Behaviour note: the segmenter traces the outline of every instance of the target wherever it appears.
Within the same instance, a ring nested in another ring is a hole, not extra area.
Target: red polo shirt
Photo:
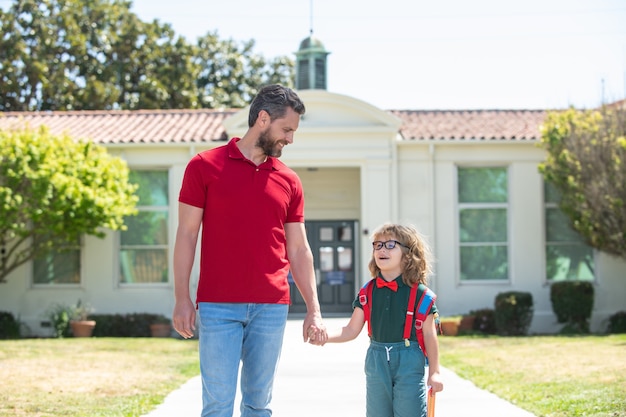
[[[196,302],[263,303],[289,304],[289,285],[287,279],[289,268],[284,227],[287,222],[304,222],[304,199],[301,181],[296,173],[276,158],[268,157],[265,162],[258,166],[243,156],[236,144],[239,138],[233,138],[228,144],[214,149],[202,152],[193,157],[187,166],[179,196],[179,202],[204,209],[201,240],[200,276]]]

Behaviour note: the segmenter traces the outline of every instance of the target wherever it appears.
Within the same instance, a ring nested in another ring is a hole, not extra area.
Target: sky
[[[192,41],[210,31],[217,31],[219,38],[240,41],[255,40],[255,51],[269,59],[285,55],[294,58],[301,41],[311,34],[320,40],[329,54],[327,60],[327,90],[359,99],[385,110],[530,109],[589,108],[624,98],[626,86],[626,0],[277,0],[167,0],[133,0],[132,10],[143,20],[157,19],[171,24],[177,33]]]
[[[312,35],[320,40],[327,51],[327,91],[354,97],[386,110],[521,109],[589,108],[624,98],[626,94],[626,0],[262,0],[132,0],[132,10],[144,21],[158,20],[171,24],[177,33],[192,42],[209,32],[217,32],[220,39],[231,39],[242,42],[255,40],[254,51],[269,59],[286,55],[294,59],[301,41]],[[5,7],[9,0],[0,0]]]

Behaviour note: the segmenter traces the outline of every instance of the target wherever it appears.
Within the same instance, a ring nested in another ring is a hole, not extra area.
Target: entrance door
[[[305,225],[310,246],[312,250],[317,281],[318,295],[323,315],[327,313],[352,313],[352,303],[356,295],[355,277],[358,276],[356,238],[357,222],[352,220],[344,221],[306,221]],[[294,283],[290,279],[291,302],[290,313],[306,313],[306,307],[302,298]]]

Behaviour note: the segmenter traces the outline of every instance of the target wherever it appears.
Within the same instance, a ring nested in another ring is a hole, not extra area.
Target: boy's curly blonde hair
[[[371,240],[376,241],[396,240],[401,243],[400,247],[403,253],[403,267],[402,278],[404,283],[410,287],[417,283],[427,285],[429,276],[432,272],[431,257],[430,249],[427,243],[420,233],[414,227],[398,224],[386,223],[379,227],[372,233]],[[376,264],[374,256],[374,252],[372,252],[372,256],[368,266],[372,277],[376,277],[380,274],[380,270]]]

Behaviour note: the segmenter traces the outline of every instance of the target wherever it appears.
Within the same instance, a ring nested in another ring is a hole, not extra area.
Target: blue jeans
[[[272,416],[269,407],[272,395],[273,382],[281,351],[288,310],[288,305],[284,304],[204,303],[198,303],[199,321],[199,346],[203,409],[201,417],[232,417],[240,362],[241,362],[241,386],[242,402],[240,407],[241,417]]]
[[[382,343],[371,341],[367,351],[365,363],[366,383],[366,417],[417,417],[426,416],[425,358],[417,342],[411,342],[409,347],[406,347],[404,342],[394,343]]]

